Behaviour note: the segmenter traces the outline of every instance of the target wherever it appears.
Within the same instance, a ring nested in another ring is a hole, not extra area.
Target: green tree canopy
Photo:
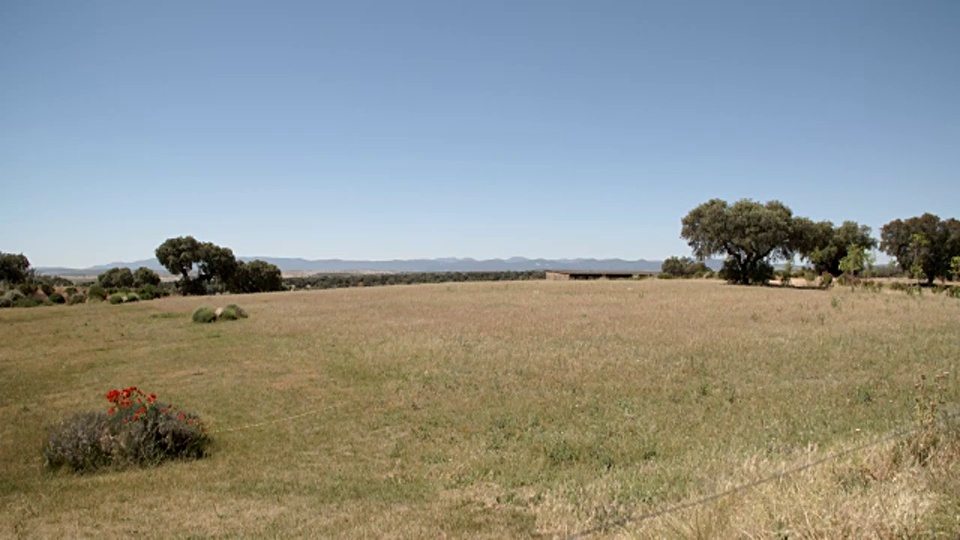
[[[225,290],[237,269],[237,262],[231,250],[209,242],[200,242],[190,236],[166,239],[156,250],[156,257],[163,266],[174,275],[181,276],[178,285],[182,294],[203,294],[211,288],[221,290]],[[196,276],[192,278],[191,273],[196,266]]]
[[[32,278],[32,272],[30,269],[30,263],[26,256],[22,254],[16,254],[0,252],[0,280],[12,284],[20,284]]]
[[[108,288],[129,288],[134,286],[134,276],[129,268],[116,267],[108,270],[102,273],[98,276],[97,281],[101,287]]]
[[[870,227],[851,221],[845,221],[841,226],[835,227],[831,221],[814,222],[806,218],[794,218],[793,250],[812,263],[816,272],[820,274],[826,272],[838,277],[842,272],[840,265],[841,261],[847,256],[851,247],[858,248],[865,253],[877,247],[877,242],[871,235]]]
[[[789,258],[792,254],[792,245],[794,240],[792,211],[779,201],[771,201],[764,204],[747,199],[740,200],[732,205],[721,199],[713,199],[697,207],[682,219],[681,237],[687,241],[697,259],[702,260],[715,255],[727,255],[722,273],[728,281],[741,284],[764,283],[773,275],[772,260]]]
[[[134,286],[139,287],[143,287],[148,285],[152,285],[156,286],[160,284],[161,280],[159,275],[151,269],[146,267],[140,267],[133,273],[134,282]]]
[[[705,274],[711,270],[701,261],[694,261],[694,259],[687,257],[679,257],[673,256],[663,261],[661,268],[661,272],[672,276],[683,277],[692,277]]]
[[[951,218],[942,221],[937,215],[926,213],[921,216],[904,220],[898,219],[885,224],[881,230],[881,250],[894,257],[902,270],[925,279],[931,284],[937,277],[946,278],[950,272],[952,258],[960,255],[960,221]]]
[[[283,290],[282,274],[280,269],[275,265],[259,260],[255,260],[248,263],[239,262],[229,288],[231,292],[240,293],[270,292]]]

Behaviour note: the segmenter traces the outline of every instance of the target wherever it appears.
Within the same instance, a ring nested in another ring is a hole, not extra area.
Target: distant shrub
[[[208,323],[213,322],[217,319],[217,315],[216,311],[212,308],[206,307],[198,307],[194,312],[192,316],[193,322],[202,323]]]
[[[55,292],[55,287],[50,283],[45,281],[40,283],[39,287],[41,291],[42,291],[44,295],[49,296]]]
[[[150,300],[167,296],[169,297],[170,291],[159,286],[150,284],[141,287],[137,290],[137,294],[144,300]]]
[[[67,301],[67,305],[72,305],[81,304],[86,302],[86,296],[81,293],[76,293],[71,295],[70,295]]]
[[[13,301],[13,307],[26,308],[34,307],[44,304],[41,300],[31,296],[29,297],[25,296]]]
[[[100,274],[97,279],[98,283],[105,288],[113,288],[132,287],[134,284],[134,276],[132,272],[129,268],[116,267],[108,270]]]
[[[155,394],[147,395],[134,386],[121,390],[111,390],[106,396],[112,407],[106,412],[88,412],[75,414],[64,421],[53,431],[43,451],[47,467],[54,469],[68,467],[76,472],[87,472],[108,466],[153,465],[172,459],[196,459],[204,456],[209,440],[204,426],[195,415],[176,411],[171,405],[159,402]]]
[[[107,298],[107,292],[100,284],[95,284],[90,286],[88,290],[88,297],[103,300]]]
[[[124,302],[125,298],[122,293],[114,293],[109,296],[108,300],[110,304],[120,304]]]
[[[0,308],[9,308],[13,307],[13,301],[6,297],[7,296],[4,296],[0,297]]]
[[[820,287],[824,289],[828,289],[832,286],[833,282],[833,275],[828,272],[823,272],[821,275]]]
[[[248,316],[247,312],[236,304],[230,304],[222,309],[219,318],[226,320],[236,320],[240,318],[247,318]]]
[[[70,286],[65,289],[65,294],[68,296],[75,295],[78,291],[77,287],[71,286]]]
[[[688,257],[680,257],[672,256],[665,260],[661,266],[661,273],[657,276],[666,279],[670,279],[663,276],[668,275],[673,277],[688,278],[700,277],[710,270],[702,261],[695,261]]]
[[[883,288],[883,283],[875,281],[869,280],[863,280],[861,283],[862,289],[873,292],[880,292]]]
[[[154,271],[146,267],[140,267],[133,273],[133,285],[139,287],[144,287],[148,285],[156,286],[160,284],[161,280],[158,274]]]
[[[4,294],[4,298],[8,300],[12,303],[20,299],[25,298],[26,295],[17,289],[13,289],[8,291]]]
[[[140,296],[139,296],[135,293],[126,293],[124,301],[128,303],[133,302],[137,302],[141,300]]]
[[[37,285],[32,282],[20,283],[22,284],[17,285],[17,290],[24,296],[31,296],[36,293],[37,289]]]
[[[66,301],[65,297],[59,292],[54,292],[47,297],[52,303],[57,304],[64,304]]]

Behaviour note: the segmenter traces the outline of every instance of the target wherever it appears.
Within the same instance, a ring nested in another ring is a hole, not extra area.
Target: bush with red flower
[[[52,434],[43,452],[48,467],[55,469],[66,466],[78,472],[85,472],[108,466],[153,465],[171,459],[195,459],[203,457],[210,441],[204,425],[196,415],[179,411],[170,404],[160,402],[155,393],[148,394],[132,386],[119,390],[110,390],[105,396],[110,405],[106,412],[79,413],[62,422]]]

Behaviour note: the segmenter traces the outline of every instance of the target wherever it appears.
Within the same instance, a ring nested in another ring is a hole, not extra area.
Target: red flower
[[[184,420],[185,416],[184,412],[177,415],[177,420],[180,421]]]
[[[111,408],[107,411],[108,415],[111,415],[115,413],[115,409],[113,408]]]
[[[106,399],[110,402],[115,402],[119,397],[120,393],[119,391],[114,389],[115,390],[110,390],[106,395]]]

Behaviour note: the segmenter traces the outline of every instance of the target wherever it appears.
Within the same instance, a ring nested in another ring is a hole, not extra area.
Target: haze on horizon
[[[960,3],[949,0],[774,3],[723,2],[528,2],[520,3],[414,2],[290,2],[253,5],[222,1],[146,3],[82,2],[0,3],[0,182],[4,199],[0,222],[0,251],[25,253],[34,266],[82,267],[149,258],[164,239],[187,234],[232,248],[238,255],[379,260],[452,257],[611,258],[658,260],[691,252],[679,236],[682,215],[709,198],[782,200],[798,215],[838,222],[849,218],[878,229],[890,220],[928,213],[958,218],[960,195]]]

